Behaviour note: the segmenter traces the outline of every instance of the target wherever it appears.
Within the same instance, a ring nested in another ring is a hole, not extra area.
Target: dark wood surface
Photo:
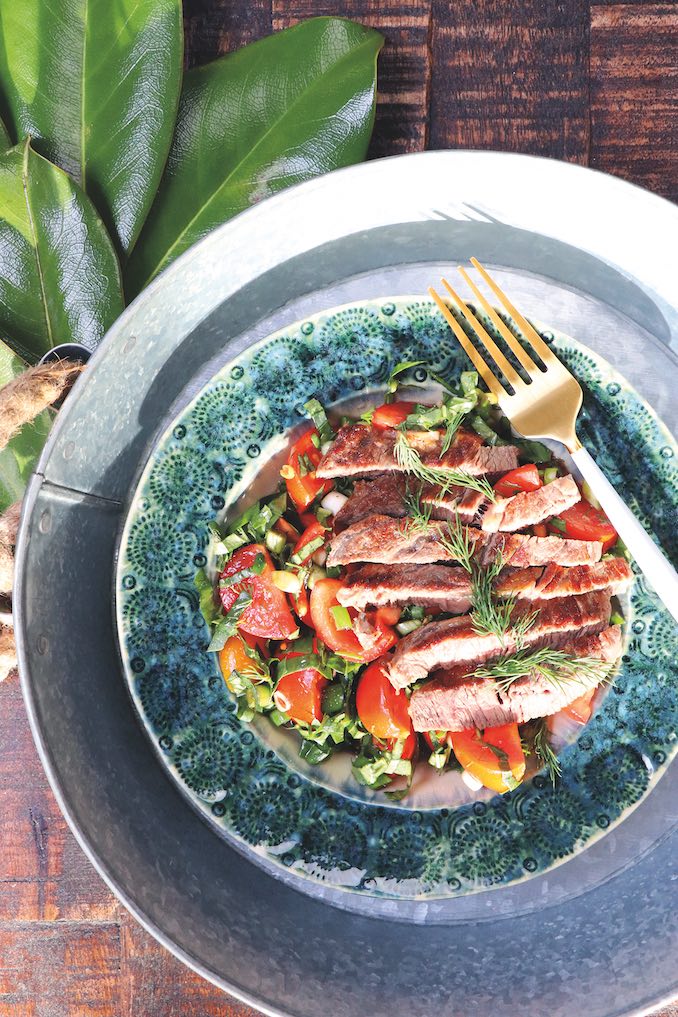
[[[185,0],[188,64],[198,64],[312,14],[343,14],[379,28],[387,39],[380,63],[378,116],[371,152],[372,157],[431,148],[487,148],[535,153],[595,167],[651,189],[674,200],[678,199],[678,5],[674,3],[618,3],[570,0],[431,0],[427,3],[366,0]],[[0,687],[0,1017],[253,1017],[254,1011],[235,1003],[173,959],[124,912],[87,861],[61,817],[32,744],[16,676]],[[662,1011],[663,1017],[678,1017],[678,1005]]]

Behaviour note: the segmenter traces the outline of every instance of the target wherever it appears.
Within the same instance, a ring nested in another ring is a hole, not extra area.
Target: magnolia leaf
[[[35,153],[27,141],[0,154],[0,330],[13,350],[29,362],[36,360],[55,345],[71,341],[93,349],[123,308],[119,266],[111,241],[91,202],[68,175]]]
[[[52,416],[50,412],[44,411],[31,423],[25,424],[20,433],[0,452],[0,514],[16,501],[22,498],[26,484],[35,466],[51,426]],[[0,389],[27,368],[27,364],[0,339]]]
[[[0,5],[0,83],[8,125],[18,140],[30,134],[36,150],[71,174],[92,198],[122,253],[128,253],[139,233],[158,186],[172,138],[182,76],[183,34],[181,0],[12,0]]]
[[[376,32],[347,20],[323,17],[308,20],[187,73],[180,102],[176,132],[161,187],[128,266],[126,285],[130,297],[139,292],[152,278],[201,237],[252,204],[291,185],[364,158],[373,127],[376,90],[376,59],[384,39]]]

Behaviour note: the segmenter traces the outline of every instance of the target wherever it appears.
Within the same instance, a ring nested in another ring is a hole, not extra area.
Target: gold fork
[[[471,262],[543,365],[543,370],[517,339],[465,270],[459,266],[460,274],[510,350],[520,363],[530,381],[525,381],[467,304],[444,277],[442,283],[457,308],[477,337],[485,354],[480,353],[450,309],[447,302],[431,287],[429,292],[450,325],[455,335],[517,434],[529,439],[553,439],[565,445],[575,466],[591,488],[606,514],[658,595],[674,618],[678,621],[678,574],[624,502],[578,439],[575,424],[582,402],[582,391],[579,384],[532,326],[515,307],[479,262],[471,257]],[[503,374],[504,382],[498,378],[493,368]]]

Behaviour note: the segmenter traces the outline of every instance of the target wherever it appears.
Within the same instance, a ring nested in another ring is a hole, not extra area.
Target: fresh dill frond
[[[538,615],[538,611],[536,610],[530,613],[524,614],[512,622],[512,635],[518,650],[522,649],[525,642],[525,638],[527,633],[536,622]]]
[[[557,690],[561,691],[573,683],[579,684],[586,689],[594,687],[602,682],[609,682],[611,665],[606,661],[589,657],[572,657],[562,650],[546,647],[533,650],[521,650],[511,655],[504,656],[477,668],[472,674],[476,677],[493,679],[499,691],[507,691],[518,679],[534,674],[542,677]]]
[[[537,723],[533,737],[533,746],[535,754],[541,763],[547,770],[554,788],[561,773],[561,767],[558,758],[550,744],[548,738],[548,730],[546,720],[542,718]]]
[[[500,600],[494,596],[494,582],[504,566],[504,561],[500,551],[494,561],[485,570],[474,565],[472,573],[472,601],[473,607],[470,615],[474,630],[479,633],[495,635],[503,644],[505,636],[511,627],[511,619],[515,604],[515,597],[508,597]]]
[[[418,451],[410,445],[404,432],[399,430],[395,443],[394,452],[396,460],[403,471],[411,474],[424,483],[429,483],[443,488],[443,493],[449,491],[451,487],[458,486],[477,491],[493,502],[497,499],[489,482],[483,477],[474,477],[463,471],[455,470],[449,470],[424,464]]]
[[[441,525],[438,540],[441,545],[464,569],[469,574],[473,574],[473,558],[475,542],[470,536],[467,528],[462,524],[458,513],[455,513],[454,519],[448,522],[446,529]]]
[[[447,421],[441,448],[441,456],[445,455],[449,450],[458,429],[464,419],[468,413],[467,409],[461,408],[454,411]]]
[[[433,502],[422,502],[423,488],[423,484],[419,484],[416,490],[411,490],[409,480],[407,480],[404,502],[407,515],[406,532],[413,530],[416,531],[426,531],[429,525],[433,508]]]

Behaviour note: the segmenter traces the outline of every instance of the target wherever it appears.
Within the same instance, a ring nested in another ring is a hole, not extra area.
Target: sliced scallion
[[[330,608],[330,612],[334,621],[335,625],[338,630],[344,630],[351,629],[353,625],[348,609],[341,605],[336,605]]]

